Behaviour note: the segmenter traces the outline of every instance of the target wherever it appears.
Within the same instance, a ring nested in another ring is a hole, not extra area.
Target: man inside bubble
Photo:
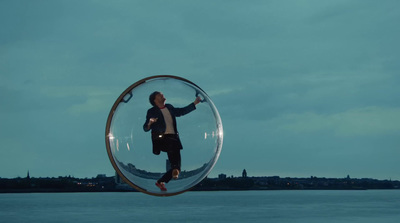
[[[169,182],[172,178],[177,179],[181,170],[181,159],[180,150],[183,149],[179,136],[177,128],[176,117],[185,115],[196,109],[196,105],[201,102],[201,98],[197,97],[192,103],[182,108],[176,108],[170,104],[165,104],[166,99],[161,92],[156,91],[149,95],[149,101],[153,107],[147,111],[146,120],[143,126],[144,131],[147,132],[151,130],[151,136],[153,147],[153,154],[159,155],[161,151],[167,153],[168,159],[172,167],[154,184],[162,191],[167,191],[165,184]]]

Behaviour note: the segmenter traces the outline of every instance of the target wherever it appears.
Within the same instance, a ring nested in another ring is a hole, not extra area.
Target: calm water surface
[[[139,193],[42,193],[20,194],[0,194],[0,222],[10,223],[15,222],[21,223],[26,222],[34,223],[45,222],[155,222],[279,222],[353,222],[400,223],[400,190],[368,190],[366,191],[263,191],[207,192],[188,192],[174,197],[156,197]]]

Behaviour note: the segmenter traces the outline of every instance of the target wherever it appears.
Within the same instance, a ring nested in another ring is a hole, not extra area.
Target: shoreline
[[[243,191],[286,190],[374,190],[378,189],[391,190],[400,189],[400,181],[384,180],[379,180],[366,178],[358,179],[348,177],[346,178],[325,178],[321,177],[301,178],[282,178],[278,176],[273,176],[269,177],[250,177],[206,178],[189,190],[192,191]],[[136,192],[138,191],[116,177],[99,176],[95,178],[87,178],[83,179],[70,177],[46,178],[18,178],[10,179],[0,178],[0,193],[74,193],[97,192]]]

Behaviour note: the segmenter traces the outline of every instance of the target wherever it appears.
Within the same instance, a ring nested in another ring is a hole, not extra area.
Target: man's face
[[[153,100],[157,103],[159,103],[164,104],[164,103],[166,100],[163,94],[161,93],[160,93],[155,96],[155,100]]]

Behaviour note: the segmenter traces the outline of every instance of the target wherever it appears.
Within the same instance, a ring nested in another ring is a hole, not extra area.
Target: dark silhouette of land
[[[234,190],[357,190],[380,189],[400,189],[400,181],[396,180],[381,180],[366,178],[359,179],[347,177],[343,178],[329,178],[312,176],[308,178],[296,178],[288,177],[282,178],[278,176],[248,177],[244,169],[241,177],[228,177],[224,174],[220,174],[217,178],[206,178],[193,188],[192,191],[211,191]],[[121,192],[136,191],[122,181],[118,176],[114,176],[108,177],[104,174],[100,174],[96,177],[92,178],[75,178],[70,176],[54,178],[38,178],[30,177],[28,172],[27,177],[23,178],[18,177],[12,179],[0,178],[0,193],[20,193],[43,192]]]

